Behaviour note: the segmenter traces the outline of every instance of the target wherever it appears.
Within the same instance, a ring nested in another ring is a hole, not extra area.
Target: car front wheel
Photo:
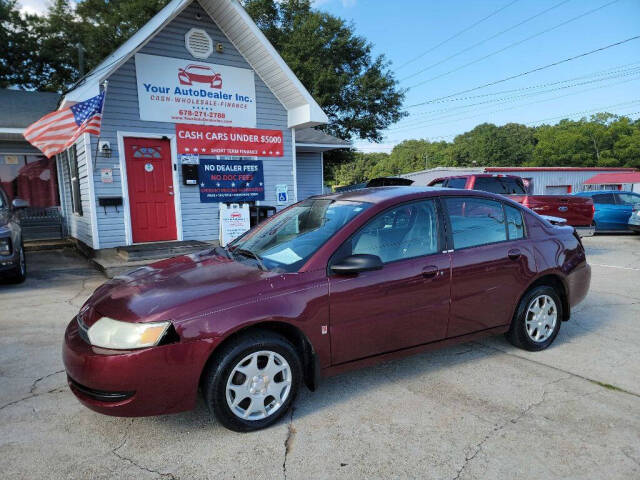
[[[25,281],[27,271],[25,253],[24,248],[21,244],[18,253],[18,261],[15,267],[11,280],[15,283],[21,283]]]
[[[563,316],[562,303],[555,289],[549,286],[538,286],[528,291],[521,300],[507,335],[508,340],[515,346],[531,351],[539,351],[545,349],[551,345],[558,334]]]
[[[234,431],[243,432],[257,430],[271,425],[281,418],[292,405],[301,382],[302,370],[300,359],[295,349],[288,340],[277,334],[266,331],[256,331],[235,339],[213,358],[204,374],[203,388],[205,400],[210,410],[224,426]]]

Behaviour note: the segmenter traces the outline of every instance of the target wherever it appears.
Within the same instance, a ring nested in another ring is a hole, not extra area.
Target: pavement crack
[[[282,466],[283,472],[283,476],[284,480],[288,479],[287,478],[287,466],[286,466],[288,454],[289,454],[293,446],[293,441],[295,437],[296,431],[295,427],[293,425],[293,419],[295,408],[291,408],[290,420],[288,425],[287,436],[284,442],[284,457]]]
[[[475,342],[478,346],[505,354],[506,355],[539,365],[560,372],[570,375],[576,378],[579,378],[588,382],[608,388],[608,389],[640,398],[640,394],[612,385],[603,383],[596,380],[564,369],[522,356],[514,354],[494,346],[483,343]]]
[[[56,387],[45,392],[41,393],[31,393],[24,397],[7,403],[0,406],[0,411],[6,408],[20,403],[27,400],[41,396],[47,394],[56,393],[60,393],[65,391],[65,387],[59,386],[61,387]]]
[[[570,379],[572,375],[568,375],[557,379],[543,385],[542,389],[542,393],[539,400],[531,403],[526,407],[516,416],[507,420],[496,426],[488,433],[483,438],[480,442],[475,445],[473,452],[469,455],[465,455],[465,459],[462,465],[458,470],[452,480],[459,480],[467,467],[477,456],[482,450],[485,444],[496,436],[510,424],[515,424],[528,414],[530,411],[539,406],[545,401],[548,393],[548,387],[553,384]]]
[[[165,478],[171,480],[178,480],[172,473],[164,473],[150,468],[140,464],[131,458],[121,454],[119,451],[121,449],[125,446],[129,439],[130,431],[135,419],[131,419],[123,438],[119,445],[111,450],[111,453],[121,460],[122,460],[134,466],[140,470],[153,474],[157,475],[161,478]]]
[[[37,387],[37,384],[41,381],[46,379],[54,375],[56,375],[64,372],[65,370],[63,369],[58,371],[57,371],[43,376],[36,379],[32,384],[30,390],[30,394],[34,394]]]
[[[84,292],[86,288],[87,281],[91,279],[85,278],[81,280],[81,284],[80,288],[77,293],[70,298],[70,299],[66,300],[66,304],[67,303],[73,307],[77,307],[74,303],[74,301],[80,297]]]

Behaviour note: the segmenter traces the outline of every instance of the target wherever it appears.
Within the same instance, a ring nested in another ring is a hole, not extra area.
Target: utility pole
[[[425,166],[425,170],[428,170],[429,169],[428,164],[428,153],[425,153],[424,156]]]

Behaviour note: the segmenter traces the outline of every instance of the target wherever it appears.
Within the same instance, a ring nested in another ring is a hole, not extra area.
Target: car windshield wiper
[[[258,264],[259,268],[264,271],[266,271],[267,270],[260,256],[251,250],[239,248],[235,248],[232,252],[232,253],[242,255],[247,257],[254,258]]]
[[[225,257],[226,257],[229,259],[233,259],[233,257],[230,251],[227,247],[217,246],[212,250],[216,253],[222,251]]]

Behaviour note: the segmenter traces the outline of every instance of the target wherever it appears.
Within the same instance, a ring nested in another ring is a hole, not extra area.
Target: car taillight
[[[530,208],[530,204],[529,197],[525,196],[524,201],[523,199],[522,205],[528,208]]]

